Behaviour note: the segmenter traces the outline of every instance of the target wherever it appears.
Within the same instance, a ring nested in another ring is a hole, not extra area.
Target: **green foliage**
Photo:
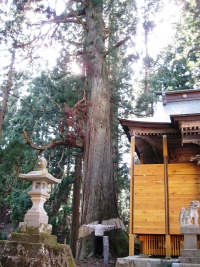
[[[138,97],[136,103],[135,109],[135,113],[136,113],[138,117],[142,117],[146,116],[146,110],[149,109],[149,114],[153,115],[153,104],[155,100],[155,95],[153,93],[149,92],[150,93],[146,96],[145,94],[141,93]]]
[[[28,194],[27,190],[14,190],[11,194],[10,198],[11,210],[11,218],[14,228],[17,228],[19,224],[19,222],[23,222],[24,217],[28,209],[30,209],[32,205],[32,200],[31,202],[30,197]]]
[[[64,243],[65,241],[68,245],[70,242],[70,236],[71,230],[70,232],[71,226],[71,207],[70,207],[67,205],[61,205],[59,211],[58,211],[56,216],[52,217],[50,221],[50,224],[52,224],[52,234],[57,235],[59,240],[59,243]]]
[[[21,190],[26,189],[29,185],[29,183],[20,179],[19,177],[19,173],[26,173],[29,171],[31,163],[34,158],[34,154],[33,151],[28,151],[23,139],[22,134],[18,135],[13,131],[13,138],[10,137],[10,140],[6,142],[6,141],[2,142],[0,152],[0,194],[0,203],[4,203],[9,209],[10,203],[10,195],[14,189]]]
[[[0,229],[0,240],[7,240],[8,238],[6,232],[5,232]]]

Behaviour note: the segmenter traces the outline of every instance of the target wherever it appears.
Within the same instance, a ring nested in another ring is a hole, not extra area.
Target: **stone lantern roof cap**
[[[38,165],[35,171],[32,171],[26,174],[24,174],[20,173],[19,176],[21,178],[28,181],[37,181],[41,180],[45,181],[49,184],[56,184],[61,183],[61,180],[53,177],[49,172],[48,174],[48,169],[46,168],[47,164],[47,162],[45,158],[43,157],[41,157],[38,162]]]

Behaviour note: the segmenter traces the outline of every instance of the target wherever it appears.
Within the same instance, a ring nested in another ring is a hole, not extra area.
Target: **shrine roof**
[[[120,122],[124,121],[141,122],[142,124],[147,123],[170,123],[172,122],[172,118],[177,115],[182,116],[189,115],[191,116],[200,115],[200,90],[194,89],[189,89],[191,90],[186,90],[174,91],[163,93],[156,93],[162,97],[162,100],[159,100],[155,105],[154,113],[152,117],[139,118],[137,117],[133,118],[119,119]]]
[[[199,148],[200,142],[200,90],[193,90],[175,91],[174,92],[158,93],[161,99],[156,103],[154,113],[152,117],[138,118],[120,118],[119,120],[129,140],[130,140],[131,136],[136,136],[136,151],[141,154],[146,154],[146,163],[148,160],[148,154],[150,159],[156,150],[157,158],[161,157],[162,153],[161,154],[162,148],[161,146],[162,142],[162,136],[166,135],[168,139],[168,148],[181,147],[184,145],[189,146],[193,146],[197,145]]]

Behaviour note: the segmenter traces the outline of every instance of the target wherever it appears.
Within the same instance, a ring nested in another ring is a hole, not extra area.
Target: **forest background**
[[[19,179],[19,173],[27,173],[34,169],[39,156],[43,155],[47,159],[49,172],[55,177],[62,180],[60,185],[49,188],[50,198],[44,205],[53,226],[53,234],[57,235],[60,243],[70,243],[74,257],[78,253],[82,257],[89,255],[92,250],[92,238],[88,237],[81,239],[79,252],[77,252],[78,230],[82,223],[88,223],[96,221],[100,218],[118,223],[120,219],[128,230],[129,218],[129,168],[123,156],[129,152],[129,145],[118,123],[118,117],[130,118],[152,116],[157,92],[162,91],[191,89],[199,87],[200,67],[200,19],[200,1],[196,0],[79,0],[59,1],[2,0],[0,8],[0,66],[1,70],[0,77],[1,90],[0,97],[0,239],[9,238],[5,227],[10,223],[15,231],[32,204],[28,195],[31,185]],[[128,256],[128,234],[124,231],[118,228],[111,236],[111,252],[117,256]],[[166,39],[162,49],[158,48],[159,39]],[[171,33],[167,33],[164,23],[170,24]],[[155,33],[157,28],[161,28],[156,40]]]

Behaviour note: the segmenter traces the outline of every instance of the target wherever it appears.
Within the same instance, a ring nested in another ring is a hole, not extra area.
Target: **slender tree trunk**
[[[80,204],[80,194],[82,175],[82,156],[80,155],[78,155],[76,159],[75,166],[75,178],[73,194],[72,216],[72,220],[71,239],[71,248],[74,258],[76,257],[76,252],[78,237],[79,218],[80,210],[79,212]]]
[[[13,51],[12,56],[11,63],[9,68],[7,81],[6,85],[3,89],[3,97],[2,106],[0,106],[0,139],[2,136],[2,131],[4,120],[5,113],[8,102],[8,98],[10,90],[11,90],[12,84],[13,67],[15,59],[15,51]]]
[[[149,92],[149,65],[148,60],[149,56],[148,51],[148,30],[147,28],[143,29],[145,30],[144,37],[145,41],[144,39],[145,43],[144,41],[145,47],[145,60],[146,58],[145,63],[145,78],[144,82],[145,84],[145,88],[144,90],[145,96],[148,96]]]

